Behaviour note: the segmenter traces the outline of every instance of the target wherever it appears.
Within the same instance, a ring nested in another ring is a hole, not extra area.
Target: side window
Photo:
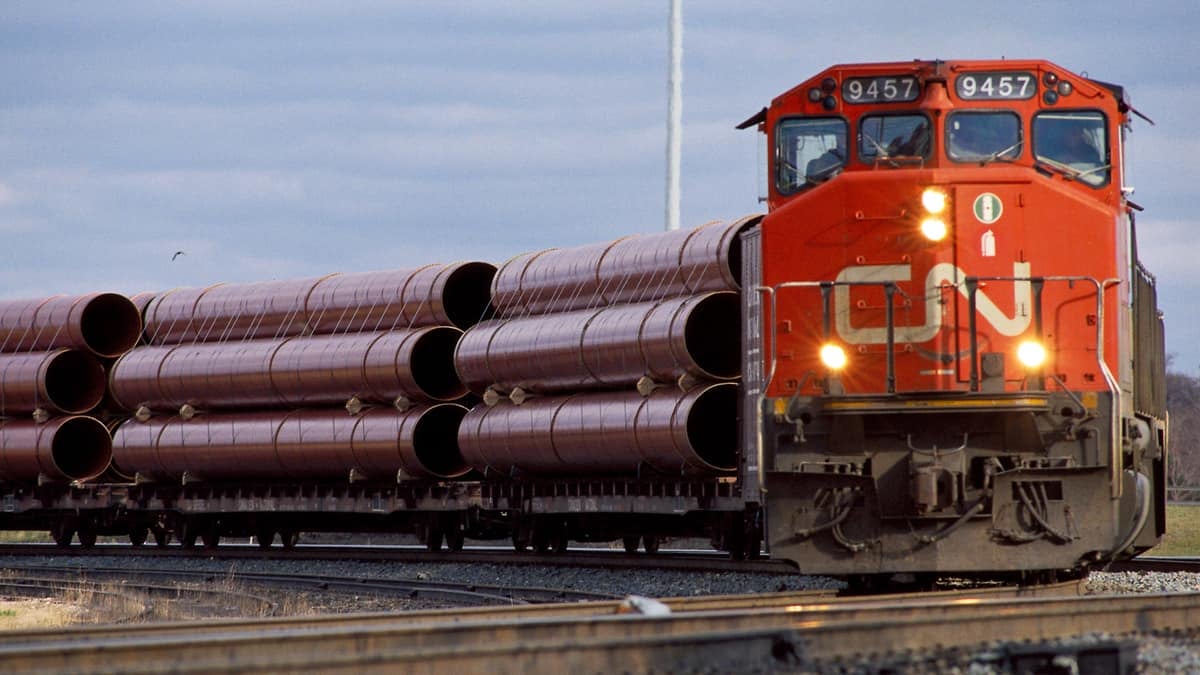
[[[779,191],[784,194],[795,192],[807,186],[817,184],[835,176],[846,163],[847,131],[847,122],[839,118],[799,118],[781,120],[776,136],[776,184]]]
[[[1033,120],[1034,155],[1037,160],[1052,167],[1073,178],[1092,186],[1099,186],[1108,182],[1111,172],[1105,118],[1099,111],[1078,111],[1058,112],[1040,112]]]
[[[949,117],[947,124],[947,151],[950,159],[961,162],[988,162],[1000,160],[1011,161],[1021,156],[1023,143],[1020,117],[1014,112],[956,112]]]
[[[927,158],[930,148],[930,123],[924,115],[875,115],[863,117],[860,121],[858,151],[863,162],[870,162],[900,158]]]

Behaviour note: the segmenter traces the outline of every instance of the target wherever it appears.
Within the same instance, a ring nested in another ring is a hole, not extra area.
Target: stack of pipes
[[[568,249],[550,249],[515,256],[500,267],[491,286],[496,316],[469,329],[459,343],[454,362],[463,383],[484,400],[463,418],[458,442],[468,464],[487,475],[639,474],[647,470],[667,475],[729,472],[736,466],[737,379],[740,373],[740,233],[760,219],[755,215],[730,223],[712,223],[690,230],[678,230]]]
[[[112,293],[96,293],[80,296],[56,296],[25,300],[0,301],[0,481],[66,482],[88,480],[102,474],[110,462],[112,443],[108,430],[98,419],[86,415],[100,404],[105,394],[105,364],[134,347],[141,331],[140,314],[131,299]]]
[[[456,446],[458,424],[468,409],[457,402],[469,393],[453,369],[453,354],[463,331],[490,313],[490,285],[497,268],[485,262],[462,262],[407,270],[329,275],[317,278],[185,288],[133,297],[145,316],[143,343],[116,362],[109,377],[109,391],[114,404],[134,415],[114,432],[113,466],[121,475],[149,480],[350,479],[455,478],[469,471]]]

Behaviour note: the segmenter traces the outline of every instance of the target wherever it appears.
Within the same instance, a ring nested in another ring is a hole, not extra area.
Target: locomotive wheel
[[[637,552],[639,544],[639,538],[636,536],[625,536],[622,540],[625,552],[631,554]]]
[[[97,537],[95,529],[90,526],[83,526],[81,525],[77,533],[80,544],[84,548],[91,548],[95,545]]]
[[[293,531],[280,531],[279,535],[282,547],[286,550],[291,550],[295,548],[299,540],[299,532]]]
[[[72,538],[75,536],[75,528],[64,522],[59,522],[51,529],[50,534],[58,548],[66,548],[70,546]]]
[[[167,529],[156,527],[151,530],[156,547],[161,548],[165,548],[169,543],[171,538],[171,534]]]
[[[147,540],[149,533],[148,529],[144,526],[135,526],[130,529],[129,537],[131,545],[135,547],[141,547]]]
[[[658,553],[661,541],[657,536],[651,535],[645,535],[642,540],[644,549],[647,554],[654,554]]]
[[[256,535],[257,544],[262,549],[268,549],[272,546],[275,536],[274,530],[265,529],[259,531]]]

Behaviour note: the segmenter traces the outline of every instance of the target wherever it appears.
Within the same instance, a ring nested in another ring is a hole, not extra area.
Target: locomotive
[[[560,551],[571,541],[621,541],[627,550],[655,551],[664,537],[702,536],[737,559],[768,554],[812,573],[851,577],[931,573],[994,574],[1076,571],[1151,548],[1164,535],[1167,449],[1164,336],[1153,277],[1136,258],[1135,205],[1123,181],[1125,139],[1135,114],[1123,88],[1077,75],[1045,60],[899,62],[832,66],[781,95],[738,127],[764,133],[768,149],[767,214],[688,230],[518,255],[498,267],[481,262],[145,294],[123,304],[111,294],[0,304],[0,384],[7,418],[0,426],[0,529],[49,529],[58,543],[92,545],[99,533],[216,546],[222,536],[247,535],[293,547],[301,531],[412,531],[431,549],[462,548],[464,538],[509,538],[517,550]],[[145,326],[128,329],[131,311]]]

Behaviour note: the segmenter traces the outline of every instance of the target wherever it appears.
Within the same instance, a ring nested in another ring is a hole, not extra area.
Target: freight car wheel
[[[635,536],[625,536],[622,540],[625,552],[631,554],[637,552],[639,544],[639,537]]]
[[[165,529],[160,527],[156,527],[151,530],[156,547],[160,548],[164,548],[169,544],[171,537],[171,533]]]
[[[514,530],[511,537],[513,547],[515,552],[522,553],[527,552],[529,548],[529,543],[528,538],[517,531]]]
[[[262,549],[268,549],[272,546],[275,536],[275,532],[269,529],[265,529],[259,531],[256,535],[256,539],[258,546]]]
[[[205,529],[200,536],[204,549],[214,549],[218,548],[220,541],[220,535],[218,531],[214,529]]]
[[[130,529],[129,536],[130,542],[132,546],[137,547],[143,546],[147,539],[149,534],[148,528],[141,526],[135,526]]]
[[[425,534],[424,543],[427,549],[432,552],[437,552],[441,550],[444,538],[444,532],[438,525],[431,525]]]
[[[199,535],[198,528],[195,524],[185,522],[177,535],[179,541],[181,546],[186,549],[194,549]]]
[[[59,522],[50,530],[50,534],[56,545],[60,548],[66,548],[70,546],[72,540],[75,535],[75,528],[66,522]]]
[[[459,528],[455,527],[446,531],[446,545],[449,550],[455,552],[462,551],[465,541],[465,533]]]
[[[536,554],[547,554],[550,550],[550,537],[544,528],[535,527],[531,537],[531,544]]]
[[[654,554],[658,553],[660,547],[661,541],[659,537],[652,535],[645,535],[643,538],[643,546],[647,554]]]
[[[83,548],[91,548],[95,545],[97,537],[95,529],[90,526],[81,525],[77,533],[80,544]]]
[[[286,550],[292,550],[297,546],[300,536],[299,532],[291,531],[280,531],[279,535],[282,547]]]

